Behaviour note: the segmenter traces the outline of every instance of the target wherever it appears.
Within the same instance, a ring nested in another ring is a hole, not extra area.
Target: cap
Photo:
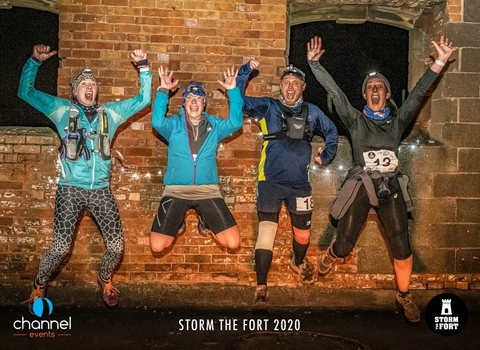
[[[305,82],[305,73],[291,64],[286,66],[284,71],[281,77],[281,79],[288,75],[292,75],[296,77]]]
[[[86,79],[90,79],[96,82],[96,79],[93,74],[90,68],[86,67],[85,67],[82,72],[75,76],[72,82],[72,96],[75,97],[76,95],[77,89],[80,82]]]
[[[366,91],[366,86],[368,81],[373,78],[377,78],[381,79],[384,83],[387,92],[391,94],[391,90],[389,81],[380,73],[376,72],[372,72],[368,74],[367,74],[362,85],[362,93],[363,95]]]
[[[191,93],[197,96],[204,97],[204,102],[206,105],[206,93],[204,88],[203,85],[197,82],[190,82],[184,89],[182,95],[182,107],[183,105],[186,97]]]

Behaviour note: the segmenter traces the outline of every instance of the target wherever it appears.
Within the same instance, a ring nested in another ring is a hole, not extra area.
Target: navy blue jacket
[[[309,182],[309,167],[312,157],[312,149],[310,141],[286,138],[285,139],[269,140],[264,140],[258,171],[258,181],[264,181],[276,183],[294,183],[299,185]],[[251,72],[250,65],[247,63],[240,68],[237,80],[237,86],[240,90],[244,99],[243,112],[257,121],[264,135],[281,132],[283,123],[282,112],[278,100],[268,97],[251,97],[245,96],[246,84]],[[308,113],[307,124],[311,134],[323,134],[325,141],[325,146],[320,156],[323,165],[328,165],[334,157],[337,149],[338,133],[334,123],[315,105],[308,103]],[[301,111],[301,105],[291,109],[293,114],[299,115]]]

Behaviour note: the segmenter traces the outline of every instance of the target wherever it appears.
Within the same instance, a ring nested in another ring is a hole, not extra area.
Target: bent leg
[[[166,196],[161,199],[157,213],[152,224],[150,239],[150,243],[152,251],[158,253],[169,247],[173,243],[177,233],[184,221],[185,214],[189,207],[187,200]]]
[[[204,199],[195,201],[195,205],[193,207],[206,226],[212,231],[219,244],[231,249],[235,249],[239,247],[240,241],[240,232],[235,220],[223,198],[212,198],[210,199]]]
[[[354,248],[359,234],[368,216],[369,211],[371,207],[367,193],[363,184],[359,189],[357,194],[354,200],[342,218],[339,219],[338,224],[336,237],[334,242],[332,245],[332,251],[335,256],[342,258],[348,256]]]

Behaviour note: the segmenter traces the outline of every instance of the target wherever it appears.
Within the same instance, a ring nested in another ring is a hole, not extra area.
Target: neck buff
[[[76,105],[80,106],[84,112],[89,122],[92,122],[97,113],[97,108],[98,110],[99,106],[95,101],[94,105],[90,106],[87,106],[79,102],[77,98],[74,98],[73,101]]]
[[[300,96],[300,97],[295,104],[291,106],[286,104],[286,103],[282,95],[279,96],[279,101],[284,105],[290,108],[295,108],[303,103],[303,96]]]
[[[366,105],[364,108],[363,113],[370,118],[376,120],[382,120],[387,118],[390,114],[390,110],[388,107],[384,109],[382,109],[378,111],[374,111],[372,110]]]

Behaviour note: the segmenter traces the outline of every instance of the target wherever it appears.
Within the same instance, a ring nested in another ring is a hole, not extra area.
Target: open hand
[[[230,68],[227,68],[227,71],[224,71],[224,82],[223,82],[219,80],[218,81],[224,88],[228,90],[232,89],[236,87],[236,79],[238,75],[238,71],[237,69],[236,71],[234,67]]]
[[[432,40],[432,43],[437,51],[438,57],[436,58],[444,63],[446,63],[454,51],[457,50],[457,47],[453,47],[451,40],[450,43],[447,37],[441,36],[439,41],[438,43]]]
[[[307,44],[307,59],[313,61],[318,61],[325,51],[322,47],[322,39],[317,36],[313,36]]]
[[[169,90],[173,88],[178,84],[179,80],[180,79],[173,79],[173,72],[175,71],[171,70],[169,72],[168,68],[163,69],[163,65],[158,68],[158,70],[160,81],[160,87],[165,88]]]

